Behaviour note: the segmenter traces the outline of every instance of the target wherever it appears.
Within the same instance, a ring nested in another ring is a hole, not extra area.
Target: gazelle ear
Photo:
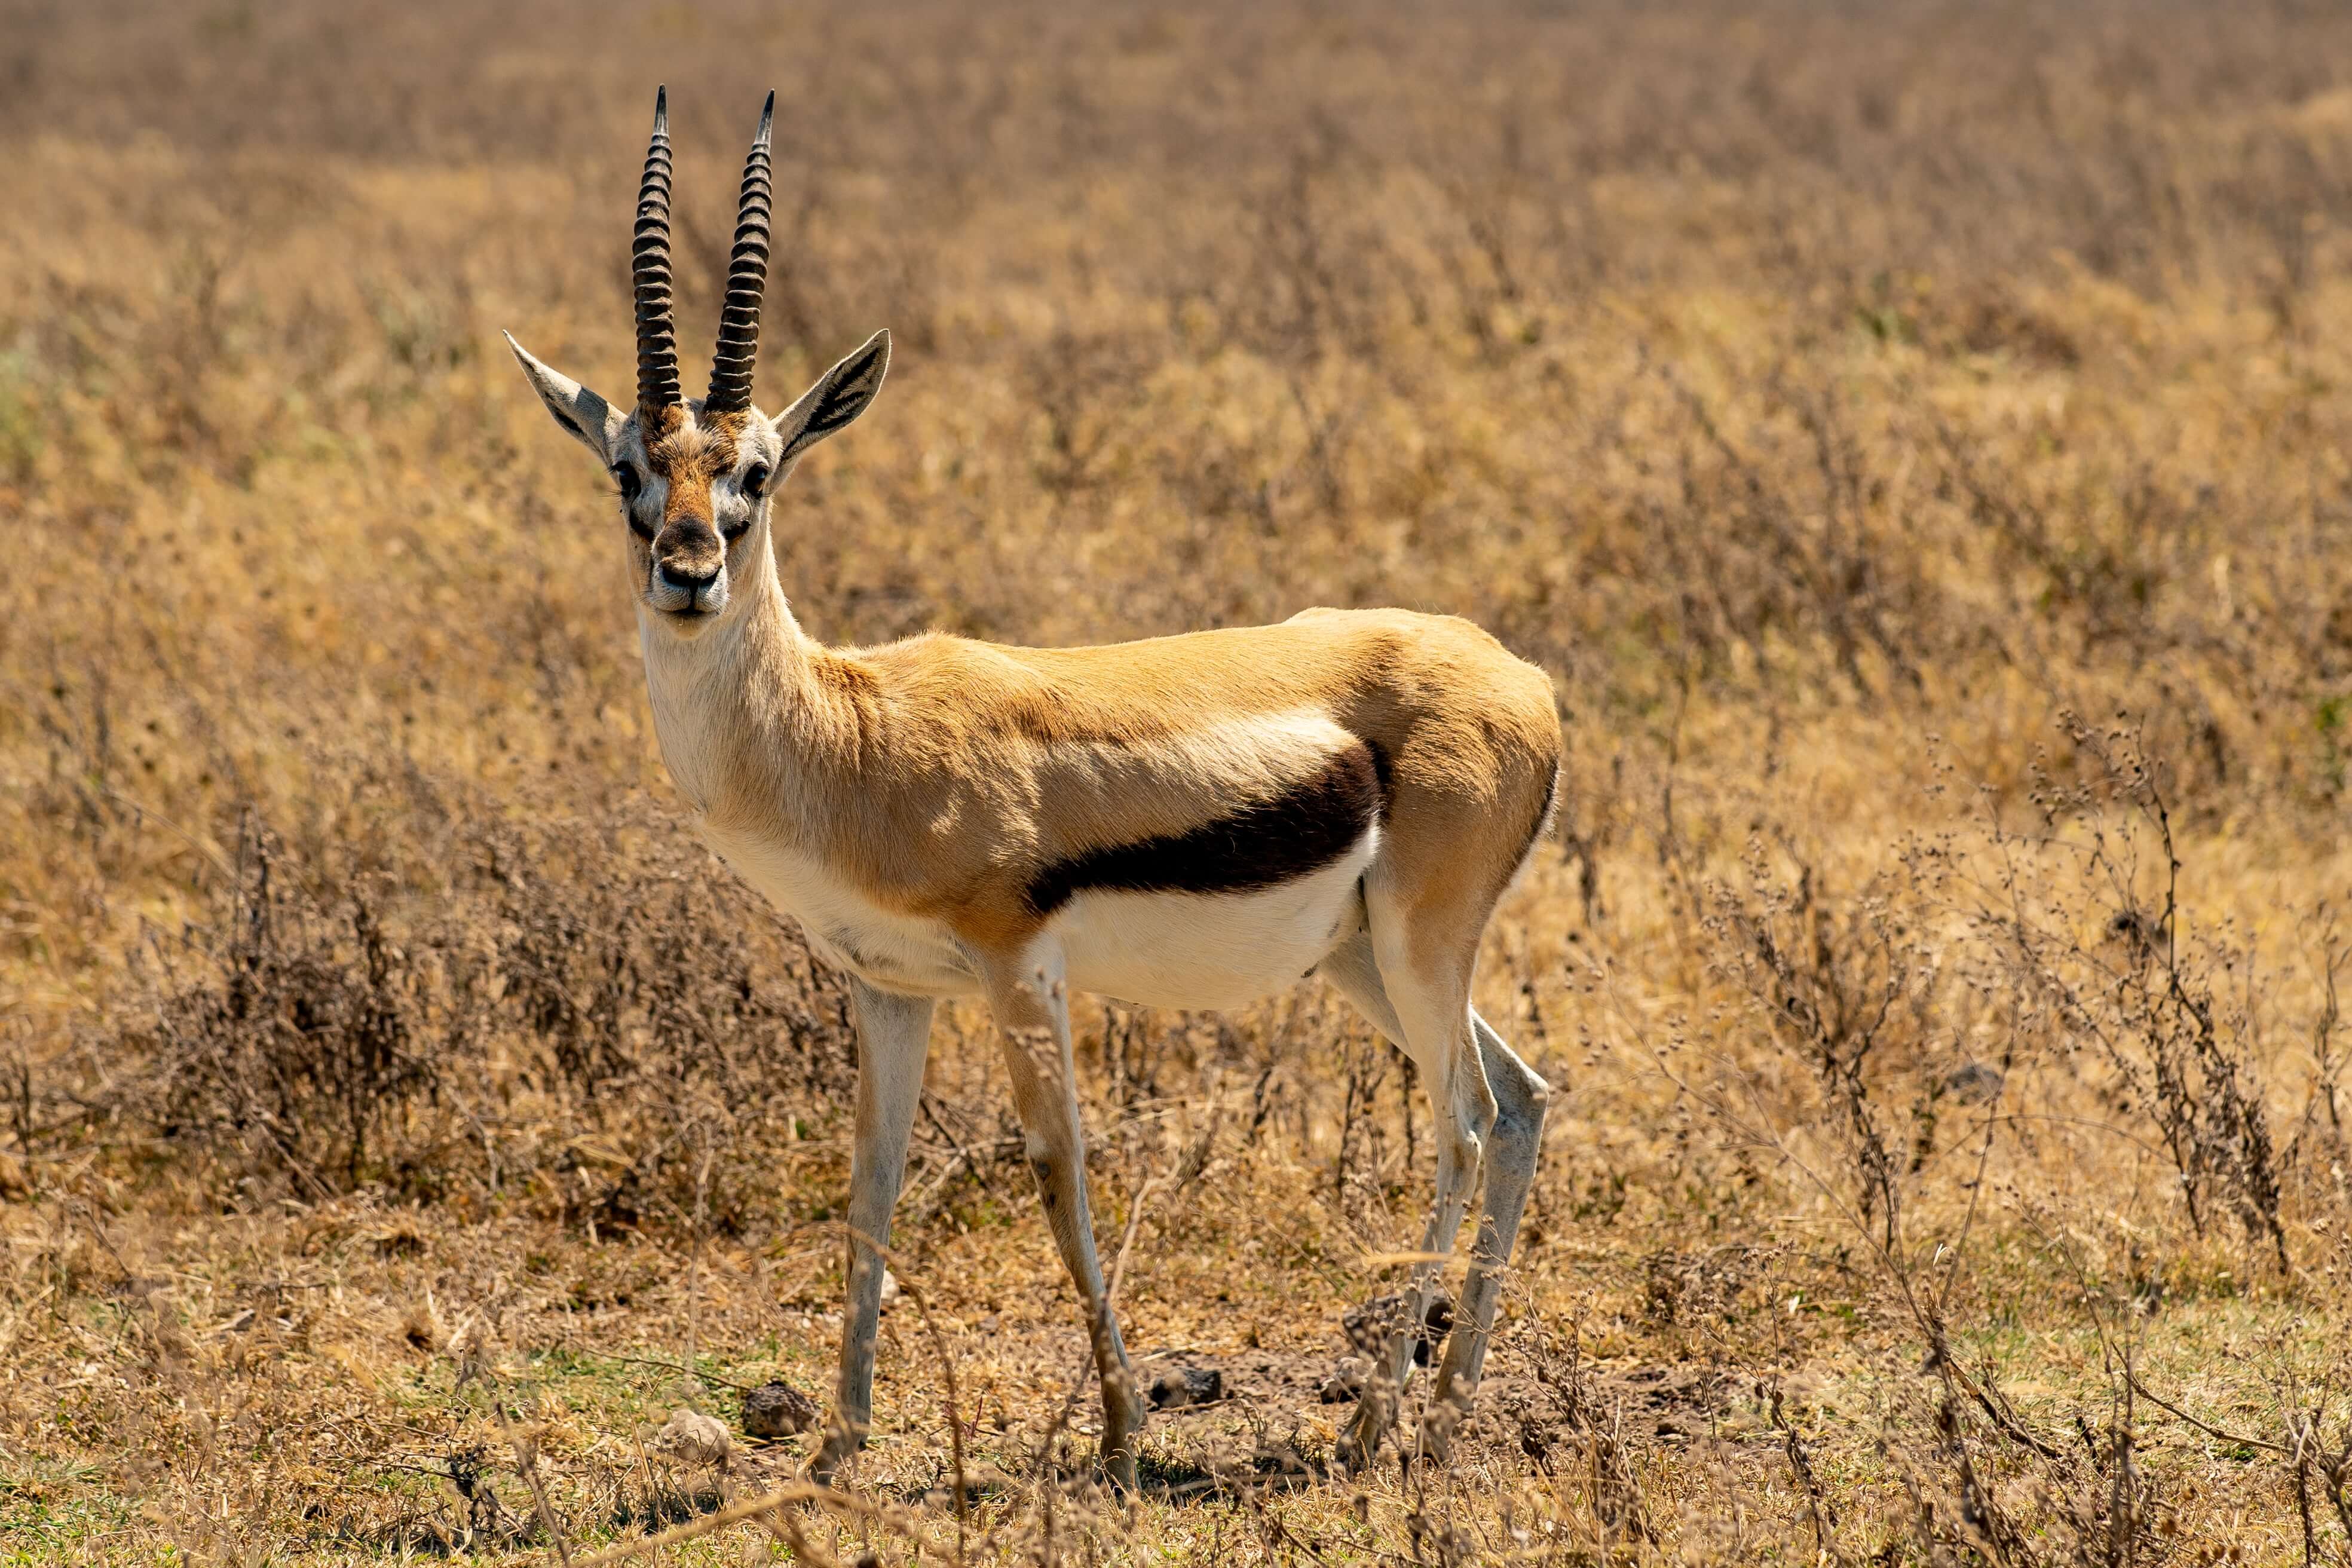
[[[784,445],[781,462],[789,462],[813,445],[847,425],[864,411],[879,391],[888,366],[890,341],[886,328],[830,369],[793,405],[775,418],[773,427]]]
[[[625,415],[612,408],[602,397],[530,355],[509,334],[503,334],[541,400],[561,427],[594,451],[608,468],[617,453]]]

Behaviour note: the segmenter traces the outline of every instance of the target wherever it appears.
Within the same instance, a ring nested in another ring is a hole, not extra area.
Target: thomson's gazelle
[[[1128,1485],[1143,1411],[1102,1281],[1088,1212],[1067,1007],[1072,990],[1162,1006],[1231,1008],[1319,973],[1414,1060],[1436,1109],[1436,1201],[1423,1252],[1447,1254],[1483,1170],[1485,1216],[1431,1409],[1467,1405],[1538,1152],[1547,1089],[1469,1005],[1479,939],[1498,898],[1547,826],[1562,740],[1549,679],[1465,621],[1399,611],[1308,610],[1282,624],[1082,648],[1033,650],[929,635],[877,648],[834,649],[806,635],[791,613],[772,552],[772,497],[803,453],[863,413],[883,384],[889,339],[878,332],[773,418],[751,407],[751,390],[769,242],[771,95],[744,175],[715,365],[700,402],[681,393],[669,287],[670,157],[665,100],[658,98],[633,241],[639,379],[635,409],[621,410],[514,346],[555,420],[595,453],[618,483],[651,707],[667,768],[717,855],[803,925],[812,944],[849,978],[862,1045],[848,1220],[853,1235],[835,1428],[812,1467],[829,1477],[868,1422],[881,1262],[861,1237],[887,1242],[922,1079],[935,998],[981,995],[1003,1030],[1016,1106],[1055,1238],[1085,1303],[1105,1401],[1104,1461]],[[1343,1462],[1367,1463],[1381,1441],[1437,1266],[1416,1267],[1413,1308],[1340,1446]]]

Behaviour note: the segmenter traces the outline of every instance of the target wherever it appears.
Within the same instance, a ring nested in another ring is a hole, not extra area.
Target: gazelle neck
[[[751,551],[749,569],[735,587],[733,605],[698,635],[686,637],[642,601],[638,606],[641,647],[657,737],[672,780],[698,816],[715,823],[747,816],[774,821],[779,813],[791,816],[805,794],[806,750],[824,721],[811,710],[823,700],[808,680],[811,658],[824,650],[802,631],[790,610],[768,548]]]

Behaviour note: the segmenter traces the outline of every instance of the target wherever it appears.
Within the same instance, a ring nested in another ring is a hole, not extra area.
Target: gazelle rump
[[[1476,950],[1496,902],[1544,830],[1554,802],[1562,741],[1549,679],[1465,621],[1400,611],[1307,610],[1284,623],[1091,647],[1033,650],[931,634],[876,648],[831,648],[805,633],[790,610],[771,544],[774,493],[809,447],[862,414],[884,383],[890,344],[879,332],[772,418],[749,403],[768,242],[771,97],[747,166],[711,390],[698,403],[679,392],[668,268],[669,142],[662,97],[642,185],[633,254],[639,356],[638,401],[626,414],[512,345],[550,413],[615,476],[651,705],[666,763],[712,850],[803,927],[813,946],[848,977],[861,1043],[848,1220],[852,1236],[835,1424],[811,1468],[831,1477],[868,1424],[881,1264],[919,1100],[935,998],[982,996],[1002,1031],[1013,1096],[1053,1235],[1081,1297],[1104,1391],[1106,1468],[1129,1486],[1143,1411],[1101,1277],[1089,1214],[1067,1008],[1074,989],[1154,1005],[1230,1008],[1320,973],[1415,1061],[1437,1114],[1436,1202],[1413,1275],[1414,1300],[1340,1446],[1343,1462],[1369,1463],[1395,1407],[1420,1316],[1483,1173],[1485,1214],[1421,1443],[1437,1452],[1475,1384],[1538,1149],[1547,1087],[1470,1007]]]

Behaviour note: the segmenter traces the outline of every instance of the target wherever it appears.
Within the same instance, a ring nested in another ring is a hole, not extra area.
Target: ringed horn
[[[643,174],[633,237],[632,268],[636,324],[639,408],[646,424],[657,427],[670,419],[684,401],[678,375],[669,243],[672,162],[665,87],[657,89],[655,121]]]
[[[739,416],[750,409],[756,363],[760,319],[770,255],[772,205],[771,144],[775,93],[769,92],[759,126],[745,165],[717,347],[705,406],[707,413]]]

